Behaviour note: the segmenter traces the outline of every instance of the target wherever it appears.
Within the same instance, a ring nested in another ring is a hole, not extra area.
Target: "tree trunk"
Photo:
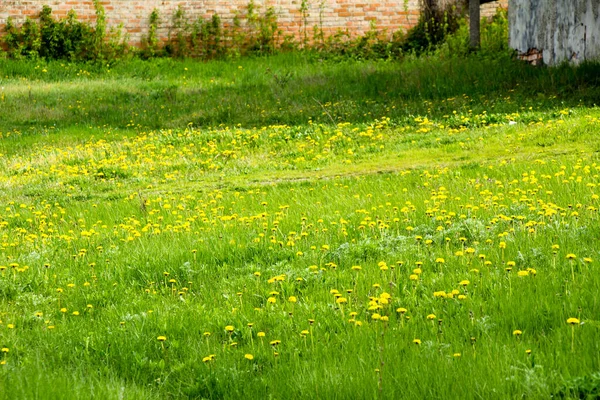
[[[470,32],[470,45],[471,49],[475,50],[479,48],[480,46],[480,0],[469,0],[469,10]]]

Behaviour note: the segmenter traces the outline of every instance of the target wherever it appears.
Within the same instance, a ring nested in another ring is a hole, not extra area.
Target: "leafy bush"
[[[496,14],[490,19],[483,19],[480,30],[481,38],[481,45],[478,52],[479,56],[490,58],[507,57],[512,56],[512,51],[509,47],[508,40],[508,25],[507,12],[505,9],[499,8]],[[452,34],[448,35],[444,43],[440,45],[436,52],[442,58],[463,57],[469,55],[472,51],[469,44],[469,28],[465,19],[461,19],[457,30]]]
[[[8,18],[5,30],[4,41],[6,45],[8,55],[13,58],[34,58],[78,60],[94,60],[113,59],[123,57],[128,48],[126,40],[121,34],[120,29],[114,30],[107,36],[104,9],[98,0],[93,0],[96,11],[96,26],[78,21],[76,13],[71,9],[65,19],[55,20],[52,16],[52,9],[45,5],[39,15],[39,23],[28,18],[20,28],[15,27],[12,19]]]
[[[509,52],[508,21],[507,9],[499,8],[495,15],[490,20],[484,19],[481,26],[481,51],[485,54],[497,54]]]
[[[39,56],[39,52],[42,42],[39,25],[38,23],[28,18],[24,22],[20,29],[15,26],[11,17],[8,17],[5,29],[6,34],[4,39],[7,47],[7,52],[10,57],[19,59],[24,57],[35,58]]]
[[[468,44],[468,28],[461,14],[465,9],[460,0],[452,6],[440,7],[436,0],[421,0],[421,16],[417,25],[405,34],[401,30],[390,34],[377,28],[375,24],[363,35],[354,38],[348,31],[340,30],[332,35],[325,37],[322,21],[313,27],[312,41],[308,41],[307,28],[302,28],[300,42],[293,35],[284,36],[278,25],[276,11],[271,7],[261,10],[250,0],[245,11],[235,15],[231,24],[224,25],[217,13],[206,19],[202,18],[190,22],[181,6],[172,14],[168,37],[164,42],[157,36],[162,18],[155,8],[148,19],[148,31],[142,40],[141,47],[135,54],[144,59],[167,56],[179,58],[190,57],[204,59],[258,55],[301,49],[309,51],[320,58],[365,60],[370,59],[398,59],[405,53],[420,53],[434,51],[441,57],[465,56],[470,52]],[[39,16],[39,22],[29,19],[19,28],[14,25],[12,19],[8,19],[4,39],[8,56],[12,58],[34,58],[80,60],[115,60],[130,54],[126,35],[121,35],[122,27],[107,32],[105,11],[99,0],[94,0],[96,15],[95,25],[78,21],[74,11],[69,12],[65,19],[57,20],[53,18],[51,7],[44,6]],[[492,57],[508,53],[508,32],[506,11],[502,11],[489,22],[484,21],[481,30],[482,45],[480,54]],[[302,1],[301,8],[304,23],[306,23],[307,2]]]
[[[326,59],[345,59],[345,58],[357,60],[382,59],[392,59],[399,58],[403,53],[402,47],[405,42],[405,37],[402,31],[397,31],[390,36],[384,31],[378,30],[375,25],[372,25],[370,30],[360,36],[353,38],[348,31],[339,31],[335,34],[324,39],[323,43],[316,42],[310,48],[319,58]]]
[[[234,57],[251,54],[261,55],[272,54],[276,51],[284,48],[285,40],[280,44],[279,39],[282,33],[278,27],[276,13],[273,7],[268,7],[262,15],[258,12],[253,1],[249,2],[245,15],[235,15],[232,23],[228,28],[223,26],[220,16],[216,13],[209,19],[200,18],[192,23],[188,23],[184,11],[180,8],[173,14],[172,23],[167,41],[164,47],[164,55],[176,57],[191,57],[207,59],[218,58],[224,56]],[[151,16],[149,37],[156,32],[157,27],[156,22]],[[144,42],[144,52],[148,51],[150,44],[147,38]],[[154,55],[159,55],[158,50],[154,48]],[[246,22],[245,27],[242,22],[244,18]],[[153,45],[159,45],[156,40]]]
[[[39,55],[44,58],[51,59],[78,59],[87,58],[87,52],[90,47],[94,33],[92,28],[88,25],[77,21],[76,13],[71,9],[68,14],[66,19],[57,21],[52,18],[52,11],[50,7],[45,5],[40,14],[40,28],[41,46],[39,51]]]
[[[414,52],[419,54],[425,51],[432,50],[445,41],[447,37],[458,29],[460,25],[460,20],[463,13],[463,8],[460,4],[456,4],[441,6],[439,2],[435,0],[421,0],[421,12],[417,25],[410,30],[407,35],[403,47],[403,51]]]
[[[155,8],[151,13],[149,17],[149,28],[148,33],[142,40],[142,50],[139,54],[144,58],[151,58],[160,55],[161,53],[159,46],[159,43],[157,35],[158,27],[160,20],[159,11]]]

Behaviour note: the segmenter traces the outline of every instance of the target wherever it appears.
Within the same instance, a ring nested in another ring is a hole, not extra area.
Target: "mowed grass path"
[[[455,66],[440,60],[408,60],[404,63],[325,63],[288,57],[227,63],[160,62],[116,65],[113,70],[82,74],[83,66],[36,65],[4,62],[0,160],[0,398],[350,398],[576,398],[599,393],[600,281],[598,269],[600,170],[597,136],[600,131],[594,68],[542,70],[502,61],[471,60]],[[502,72],[476,84],[463,75],[480,76],[496,62],[521,74]],[[217,73],[223,83],[246,78],[247,88],[208,88]],[[428,62],[459,74],[442,76],[422,68]],[[126,101],[112,95],[118,91],[139,96]],[[203,97],[187,98],[199,86],[206,85]],[[235,111],[228,115],[216,113],[220,104]],[[183,70],[193,84],[177,83]],[[501,80],[510,76],[514,87]]]

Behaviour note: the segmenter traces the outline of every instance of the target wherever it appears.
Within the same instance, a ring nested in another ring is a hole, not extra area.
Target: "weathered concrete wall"
[[[508,16],[509,20],[509,38],[510,46],[518,51],[523,58],[535,63],[543,60],[544,64],[552,65],[567,61],[578,63],[584,60],[600,60],[600,0],[509,0]]]
[[[313,26],[322,24],[323,30],[330,35],[339,29],[348,30],[353,36],[368,31],[374,22],[379,29],[385,29],[390,33],[400,29],[406,30],[417,23],[419,16],[419,0],[306,0],[306,16],[301,12],[303,0],[253,0],[261,14],[268,7],[273,7],[277,13],[278,23],[284,34],[290,34],[299,38],[306,28],[311,35]],[[236,15],[243,18],[247,11],[249,0],[102,0],[109,26],[123,25],[124,30],[128,33],[132,44],[139,44],[143,36],[147,33],[149,14],[156,8],[162,18],[158,34],[161,38],[167,37],[173,14],[180,6],[190,21],[200,17],[209,18],[217,12],[225,24],[230,24]],[[70,9],[74,9],[81,20],[94,22],[95,18],[92,0],[0,0],[0,37],[8,17],[12,17],[16,24],[22,24],[27,17],[34,18],[38,15],[43,5],[49,5],[53,10],[56,17],[65,17]],[[506,8],[508,0],[500,0],[482,6],[482,15],[492,15],[498,6]]]

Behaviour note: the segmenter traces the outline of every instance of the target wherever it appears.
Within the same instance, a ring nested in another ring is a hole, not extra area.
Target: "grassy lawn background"
[[[508,60],[412,58],[399,62],[333,62],[303,55],[204,63],[171,60],[135,61],[100,67],[81,64],[0,61],[0,253],[0,377],[2,398],[223,398],[251,397],[294,398],[546,398],[553,396],[572,398],[598,393],[600,384],[598,242],[599,171],[597,135],[600,129],[598,66],[535,68]]]

